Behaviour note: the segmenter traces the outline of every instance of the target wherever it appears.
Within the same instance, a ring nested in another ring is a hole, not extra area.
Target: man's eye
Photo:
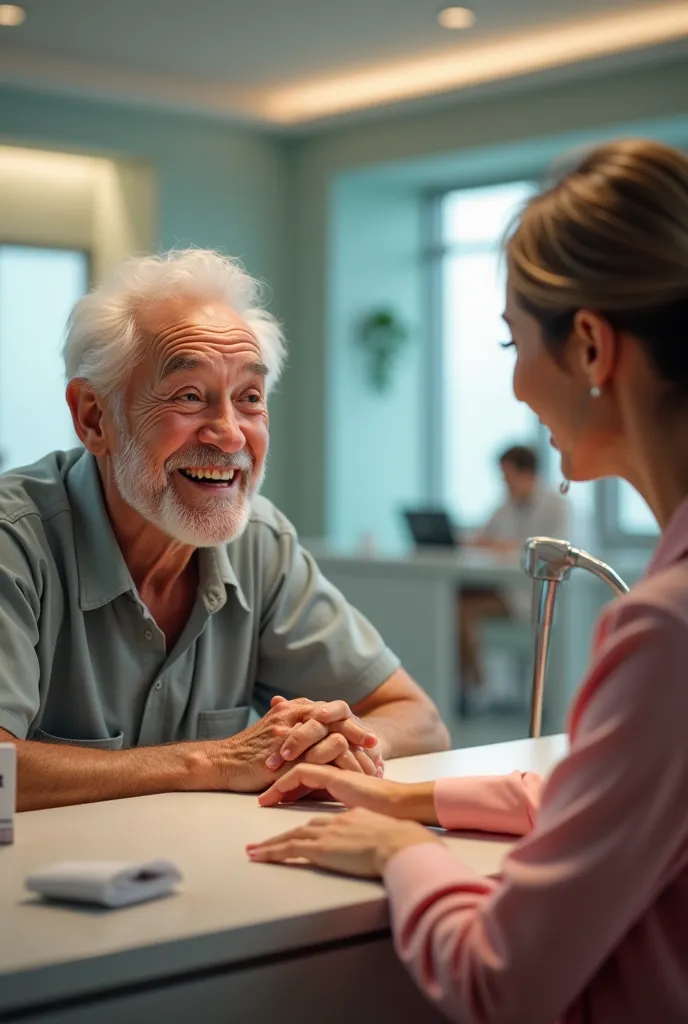
[[[177,399],[186,403],[200,402],[201,400],[200,396],[196,393],[192,392],[187,392],[181,394],[177,396]]]
[[[259,404],[262,400],[262,396],[257,393],[250,393],[245,396],[245,400],[251,404]]]

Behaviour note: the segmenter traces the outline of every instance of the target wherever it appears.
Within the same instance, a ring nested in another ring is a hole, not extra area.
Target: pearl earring
[[[602,394],[602,388],[599,386],[592,386],[590,390],[590,397],[594,399],[600,398]]]

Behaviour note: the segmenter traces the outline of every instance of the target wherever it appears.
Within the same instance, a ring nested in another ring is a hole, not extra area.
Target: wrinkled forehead
[[[181,297],[160,299],[140,306],[136,314],[137,328],[145,344],[146,354],[154,359],[160,358],[169,347],[186,343],[194,345],[231,343],[253,345],[258,349],[258,342],[251,328],[241,315],[230,306],[220,301],[201,301],[197,299]]]
[[[215,372],[220,372],[222,365],[230,373],[248,364],[264,365],[258,340],[248,324],[235,310],[221,302],[202,302],[185,298],[150,301],[136,310],[136,326],[141,339],[140,347],[132,366],[125,388],[128,400],[142,389],[147,390],[158,385],[169,376],[170,366],[189,367],[194,364],[213,367]]]

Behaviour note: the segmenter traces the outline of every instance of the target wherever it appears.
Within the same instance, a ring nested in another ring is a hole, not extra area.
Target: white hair
[[[142,340],[137,321],[138,309],[161,300],[187,297],[205,302],[216,301],[225,303],[243,318],[255,336],[268,371],[267,389],[273,388],[279,377],[286,357],[286,346],[280,323],[261,305],[263,286],[246,272],[238,261],[212,250],[187,249],[128,259],[119,270],[75,304],[68,321],[66,339],[62,350],[67,380],[80,377],[88,380],[99,395],[109,397],[120,393],[129,373],[141,354]]]

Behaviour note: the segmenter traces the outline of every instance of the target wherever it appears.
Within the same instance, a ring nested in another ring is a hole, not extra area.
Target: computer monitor
[[[415,544],[419,547],[433,547],[456,548],[458,544],[456,533],[453,525],[447,513],[443,511],[430,509],[407,510],[403,513]]]

